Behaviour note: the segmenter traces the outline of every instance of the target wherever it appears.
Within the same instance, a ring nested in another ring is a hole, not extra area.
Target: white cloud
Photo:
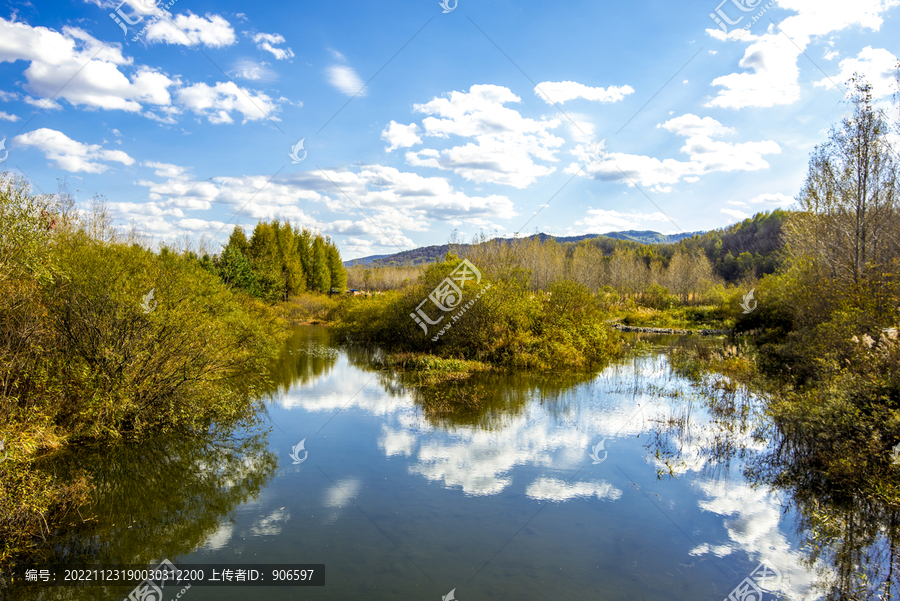
[[[744,212],[734,209],[721,209],[721,212],[728,215],[741,220],[748,218],[750,215]]]
[[[412,455],[416,446],[417,439],[415,435],[409,432],[403,430],[390,428],[387,424],[382,424],[383,435],[378,442],[378,446],[384,450],[386,457],[391,457],[397,455],[402,455],[408,457]]]
[[[890,95],[895,92],[898,58],[886,49],[876,49],[868,46],[859,52],[856,58],[847,58],[839,62],[840,73],[813,83],[817,87],[828,87],[833,85],[832,81],[843,87],[847,81],[856,73],[863,75],[872,86],[874,99],[880,99]]]
[[[18,136],[13,140],[19,144],[36,148],[42,152],[46,158],[55,161],[57,167],[70,172],[104,173],[110,166],[96,161],[113,161],[128,165],[134,164],[135,160],[121,150],[105,150],[99,145],[88,145],[73,140],[61,132],[46,128],[42,128]]]
[[[260,175],[216,177],[205,181],[194,181],[187,168],[165,163],[146,162],[144,166],[155,169],[158,176],[166,178],[164,182],[142,181],[138,183],[148,188],[148,202],[140,209],[123,205],[117,217],[127,219],[142,213],[188,217],[176,209],[207,211],[215,204],[231,206],[250,219],[286,218],[305,226],[314,227],[328,234],[367,237],[379,246],[394,249],[415,247],[403,230],[427,231],[432,221],[457,221],[482,225],[494,219],[507,219],[516,216],[511,200],[503,196],[469,196],[452,188],[444,178],[426,177],[388,167],[369,165],[355,172],[343,170],[304,171],[282,176],[270,182],[268,176]],[[353,216],[328,223],[320,222],[312,216],[307,208],[311,203],[318,203],[334,213]],[[191,221],[183,221],[193,230],[206,232],[212,225],[191,214]],[[172,227],[161,220],[154,226],[160,231],[169,231]],[[335,184],[355,202],[349,205],[346,197],[335,189]],[[365,214],[358,212],[357,204]]]
[[[249,90],[240,88],[232,82],[222,82],[212,86],[202,83],[197,83],[183,88],[178,91],[176,96],[178,103],[198,114],[205,115],[212,124],[233,122],[230,113],[234,111],[240,112],[244,118],[244,122],[270,118],[277,120],[273,115],[278,109],[278,105],[264,93],[254,93]]]
[[[391,145],[385,149],[388,153],[397,148],[407,148],[422,142],[421,138],[417,134],[420,128],[417,124],[404,125],[391,120],[390,124],[382,132],[382,139]]]
[[[526,488],[525,495],[533,499],[551,501],[563,501],[575,498],[583,498],[595,496],[599,499],[618,500],[622,495],[622,491],[613,485],[602,480],[596,483],[583,481],[570,483],[556,478],[546,477],[540,477]]]
[[[232,82],[218,83],[211,87],[202,83],[183,88],[180,80],[146,66],[134,66],[133,59],[124,57],[120,47],[105,45],[82,30],[70,27],[63,28],[62,33],[0,18],[0,62],[24,61],[30,64],[23,72],[28,81],[24,88],[39,97],[24,96],[23,101],[48,109],[62,109],[62,104],[47,99],[52,98],[63,99],[74,106],[131,112],[165,123],[174,123],[183,106],[197,112],[205,111],[213,123],[231,122],[230,111],[240,111],[246,121],[266,118],[260,108],[271,115],[278,106],[264,94],[242,93]],[[132,75],[123,74],[123,69],[132,69]]]
[[[227,520],[220,523],[216,531],[209,535],[205,541],[201,546],[202,548],[212,550],[218,550],[224,548],[229,542],[233,534],[234,524]]]
[[[733,128],[726,127],[711,117],[707,117],[701,118],[695,115],[689,113],[678,117],[674,118],[663,124],[658,124],[656,128],[664,128],[673,133],[686,137],[701,136],[710,137],[736,133]]]
[[[55,110],[62,110],[62,105],[50,99],[40,99],[25,95],[23,101],[44,111]]]
[[[793,103],[800,98],[798,81],[799,71],[797,60],[813,38],[856,26],[878,31],[883,21],[881,13],[900,4],[900,0],[860,0],[850,3],[840,0],[779,0],[778,8],[798,13],[784,19],[776,28],[770,26],[767,33],[757,36],[741,28],[725,35],[720,29],[707,29],[707,34],[716,39],[754,42],[746,49],[740,65],[746,71],[718,77],[711,84],[722,88],[706,106],[727,108],[768,107]]]
[[[322,505],[331,510],[326,512],[323,521],[324,524],[329,525],[335,522],[340,516],[340,510],[348,506],[352,506],[354,501],[362,487],[362,482],[357,478],[350,477],[340,480],[329,487],[324,491]]]
[[[268,67],[267,63],[263,62],[257,62],[245,59],[241,59],[234,65],[234,76],[239,78],[254,81],[271,81],[276,79],[277,75],[275,71]]]
[[[622,100],[625,96],[633,93],[634,89],[628,85],[623,86],[595,87],[590,87],[580,83],[572,81],[553,82],[548,81],[538,84],[534,89],[534,93],[550,104],[556,103],[561,104],[571,100],[580,98],[603,103],[610,103]]]
[[[31,64],[23,71],[28,80],[25,88],[40,98],[27,100],[40,107],[51,97],[63,98],[73,105],[138,112],[142,108],[141,103],[168,104],[170,100],[168,88],[177,83],[165,75],[146,67],[140,68],[130,80],[118,68],[132,65],[132,59],[126,59],[119,48],[105,45],[79,28],[65,27],[61,33],[42,27],[32,27],[26,24],[0,18],[0,62],[14,62],[20,59]],[[71,77],[78,71],[78,78]]]
[[[291,58],[295,56],[290,48],[283,49],[274,47],[285,42],[285,38],[279,34],[275,34],[257,33],[252,39],[256,43],[258,48],[269,52],[278,60],[283,60]]]
[[[661,212],[656,212],[648,214],[635,212],[623,213],[615,210],[589,209],[585,217],[575,222],[575,225],[581,227],[572,229],[570,233],[605,233],[610,231],[640,229],[648,227],[646,222],[653,222],[668,221],[667,217]]]
[[[200,43],[208,47],[218,48],[230,46],[236,43],[237,37],[234,30],[228,21],[219,15],[208,14],[204,17],[188,13],[166,18],[160,18],[148,25],[145,39],[149,42],[163,42],[170,44],[191,45]]]
[[[4,120],[12,122],[16,122],[20,120],[20,118],[16,115],[12,115],[7,113],[3,111],[0,111],[0,120]]]
[[[766,204],[771,205],[786,206],[794,203],[796,201],[793,197],[780,193],[763,193],[747,201],[751,204]]]
[[[498,183],[525,189],[538,178],[553,173],[556,168],[537,164],[534,159],[557,162],[556,153],[565,141],[549,132],[561,124],[559,118],[536,120],[523,117],[519,112],[503,105],[522,101],[506,87],[491,85],[473,85],[468,92],[452,91],[448,97],[434,99],[427,103],[414,105],[414,111],[430,115],[422,120],[423,136],[441,139],[455,137],[474,138],[475,142],[440,150],[432,149],[406,153],[407,160],[411,165],[450,170],[475,183]]]
[[[356,96],[366,96],[367,92],[364,88],[364,83],[351,67],[338,65],[330,67],[327,71],[327,75],[328,83],[334,87],[343,94],[351,97]]]
[[[660,160],[654,157],[621,153],[605,153],[600,160],[594,160],[587,146],[579,145],[574,152],[581,162],[573,164],[566,168],[567,173],[576,173],[585,165],[581,174],[605,181],[624,181],[631,185],[635,182],[648,186],[655,186],[654,191],[667,192],[672,189],[665,186],[677,183],[682,179],[693,182],[687,178],[714,172],[753,171],[769,167],[762,155],[781,153],[781,148],[773,141],[734,143],[712,140],[716,136],[733,134],[734,130],[709,117],[701,118],[691,113],[674,118],[658,126],[687,139],[679,151],[689,156],[688,162],[669,159]]]
[[[170,179],[187,179],[190,177],[189,173],[189,168],[167,163],[148,161],[146,161],[141,164],[143,166],[155,169],[155,175]]]

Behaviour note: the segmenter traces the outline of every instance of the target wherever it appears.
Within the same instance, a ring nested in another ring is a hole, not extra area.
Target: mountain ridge
[[[637,242],[643,244],[663,244],[676,243],[681,240],[706,233],[702,231],[676,234],[663,234],[649,230],[625,230],[598,234],[588,234],[577,236],[554,236],[542,233],[536,234],[542,243],[551,239],[561,244],[580,242],[584,240],[604,237],[621,240]],[[449,244],[422,247],[387,255],[371,255],[342,262],[347,267],[357,264],[378,266],[393,263],[401,265],[428,263],[441,260],[449,249]],[[493,238],[505,242],[515,241],[515,238]],[[467,247],[471,244],[458,244],[457,246]]]

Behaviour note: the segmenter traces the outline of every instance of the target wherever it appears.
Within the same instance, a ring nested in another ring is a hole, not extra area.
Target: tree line
[[[693,304],[716,301],[728,284],[748,288],[765,275],[775,273],[783,263],[784,227],[791,212],[782,209],[759,213],[738,223],[673,243],[651,244],[601,237],[575,242],[560,243],[552,238],[538,235],[518,240],[490,239],[483,233],[474,237],[470,244],[460,244],[455,234],[447,247],[456,255],[467,258],[487,269],[502,271],[515,268],[528,271],[531,289],[544,291],[551,282],[566,280],[582,283],[594,293],[608,287],[627,296],[645,299],[663,292],[675,295],[683,302]],[[382,291],[403,288],[414,283],[426,265],[355,265],[348,268],[348,284],[351,288]]]
[[[332,240],[308,229],[274,220],[257,224],[249,240],[241,226],[235,226],[223,251],[213,259],[205,255],[201,261],[208,269],[217,273],[228,286],[241,289],[255,297],[272,301],[284,301],[305,291],[328,293],[332,291],[344,292],[347,284],[347,272],[343,265],[339,252]]]

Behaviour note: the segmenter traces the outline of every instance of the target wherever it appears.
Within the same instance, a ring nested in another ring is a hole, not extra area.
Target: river
[[[482,375],[418,392],[372,364],[379,352],[337,348],[320,325],[297,327],[275,369],[277,384],[267,393],[262,427],[202,441],[165,438],[115,451],[82,449],[70,456],[71,465],[90,466],[98,483],[97,520],[88,534],[69,538],[58,545],[56,560],[114,564],[151,563],[166,558],[175,564],[324,564],[326,584],[320,587],[193,587],[181,593],[185,601],[390,600],[564,599],[655,600],[757,600],[750,585],[766,590],[764,598],[815,599],[815,568],[828,573],[828,566],[809,566],[797,540],[797,517],[784,492],[749,481],[746,465],[769,447],[760,399],[716,376],[702,383],[677,375],[670,363],[672,350],[691,344],[721,345],[721,340],[632,334],[626,336],[635,349],[625,358],[590,376]],[[28,599],[124,599],[129,588],[30,587]],[[479,402],[462,412],[447,411],[447,399],[471,397]],[[166,587],[165,601],[179,591]],[[723,415],[722,398],[732,405]]]

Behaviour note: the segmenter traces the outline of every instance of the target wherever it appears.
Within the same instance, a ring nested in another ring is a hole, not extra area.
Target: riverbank
[[[620,331],[627,332],[663,334],[682,335],[716,336],[732,334],[732,330],[726,329],[703,329],[695,330],[676,328],[648,327],[629,326],[619,323],[614,323],[610,325]]]
[[[135,235],[118,232],[110,224],[100,202],[88,214],[79,213],[68,196],[31,195],[25,181],[7,174],[0,175],[0,328],[0,554],[0,574],[20,558],[47,550],[58,533],[89,523],[92,515],[81,512],[96,491],[87,471],[74,467],[64,478],[54,467],[54,459],[78,447],[91,445],[110,448],[149,441],[166,434],[198,439],[252,423],[257,419],[257,390],[265,384],[268,365],[286,337],[285,322],[271,305],[232,287],[211,258],[163,247],[157,252],[139,244]]]

